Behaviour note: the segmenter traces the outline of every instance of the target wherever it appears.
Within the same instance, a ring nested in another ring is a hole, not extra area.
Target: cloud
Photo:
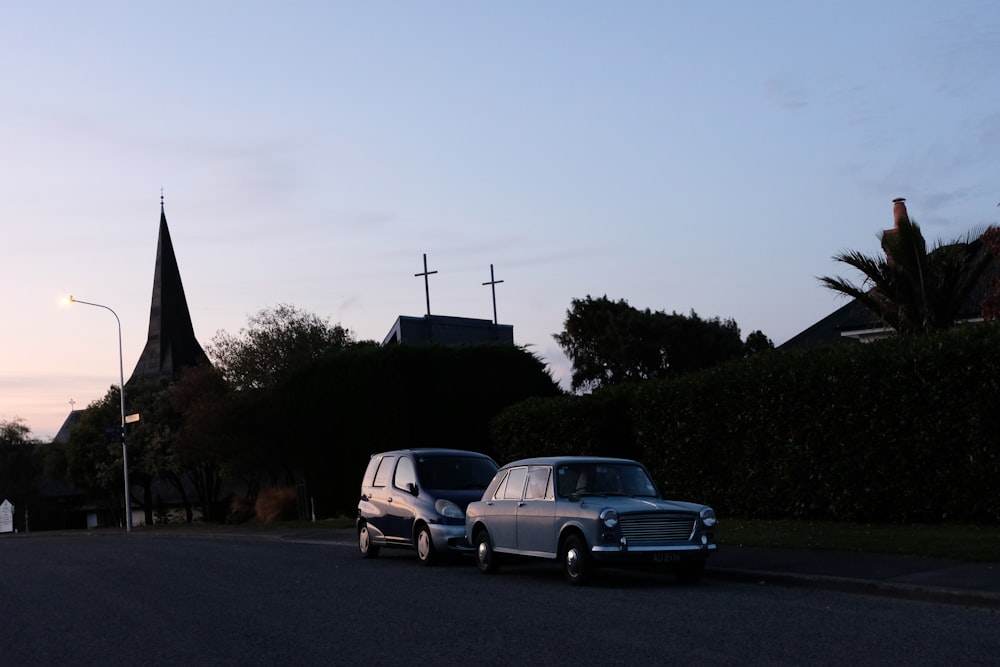
[[[790,77],[774,77],[764,81],[764,96],[780,108],[789,111],[796,111],[808,107],[810,103],[808,91]]]

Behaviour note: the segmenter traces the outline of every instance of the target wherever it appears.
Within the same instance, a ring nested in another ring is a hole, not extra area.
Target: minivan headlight
[[[618,522],[618,516],[617,511],[611,508],[607,508],[600,513],[599,517],[605,527],[610,528],[614,528]]]
[[[435,502],[435,509],[437,513],[446,518],[461,519],[465,518],[465,514],[461,508],[452,501],[444,499],[440,499]]]
[[[700,515],[701,520],[703,524],[707,527],[713,527],[717,522],[716,514],[713,509],[709,507],[706,507],[701,510]]]

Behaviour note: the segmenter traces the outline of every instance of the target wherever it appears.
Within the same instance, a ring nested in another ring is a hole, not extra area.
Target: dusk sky
[[[431,313],[491,319],[490,264],[495,266],[498,318],[567,385],[571,367],[554,342],[573,298],[608,296],[641,308],[736,320],[743,336],[760,329],[778,345],[845,303],[816,279],[824,274],[860,278],[830,258],[845,249],[877,253],[879,231],[892,225],[892,198],[902,197],[929,240],[953,240],[1000,220],[1000,3],[983,1],[791,2],[247,2],[6,2],[0,12],[0,221],[2,228],[0,362],[0,420],[22,419],[38,439],[51,439],[71,409],[87,407],[120,381],[115,318],[98,308],[58,305],[68,295],[112,307],[121,319],[126,380],[146,341],[161,193],[197,337],[206,348],[220,329],[235,335],[260,310],[287,303],[350,329],[360,339],[382,340],[398,316],[425,314],[422,254],[429,256]]]

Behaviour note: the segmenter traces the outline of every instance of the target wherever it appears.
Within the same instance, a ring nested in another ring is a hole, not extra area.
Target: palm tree
[[[896,199],[895,204],[895,228],[882,232],[880,239],[885,257],[869,256],[856,251],[847,251],[834,256],[835,260],[847,264],[861,272],[866,280],[859,286],[839,277],[823,277],[819,280],[827,287],[856,299],[886,326],[900,333],[918,333],[946,328],[954,324],[963,315],[962,310],[992,258],[979,234],[973,234],[962,240],[947,244],[938,243],[930,252],[918,225],[909,218],[902,199]]]

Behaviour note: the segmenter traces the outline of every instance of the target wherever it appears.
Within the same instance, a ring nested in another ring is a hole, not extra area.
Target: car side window
[[[396,468],[394,479],[394,486],[399,489],[404,490],[408,490],[407,484],[412,484],[416,487],[416,476],[414,464],[412,460],[404,456],[400,458]]]
[[[532,467],[528,474],[527,485],[524,496],[524,500],[535,500],[552,499],[550,480],[550,469],[548,466]]]
[[[370,460],[365,472],[363,479],[362,486],[372,486],[376,470],[380,461],[379,457],[373,456]]]
[[[493,496],[493,500],[499,500],[504,498],[507,482],[509,478],[509,470],[504,476],[500,483],[498,484]]]
[[[373,482],[373,486],[378,487],[384,487],[388,485],[391,477],[395,457],[391,456],[386,456],[381,459]]]
[[[521,499],[528,470],[526,467],[518,467],[512,469],[509,473],[506,482],[503,498],[517,500]]]

